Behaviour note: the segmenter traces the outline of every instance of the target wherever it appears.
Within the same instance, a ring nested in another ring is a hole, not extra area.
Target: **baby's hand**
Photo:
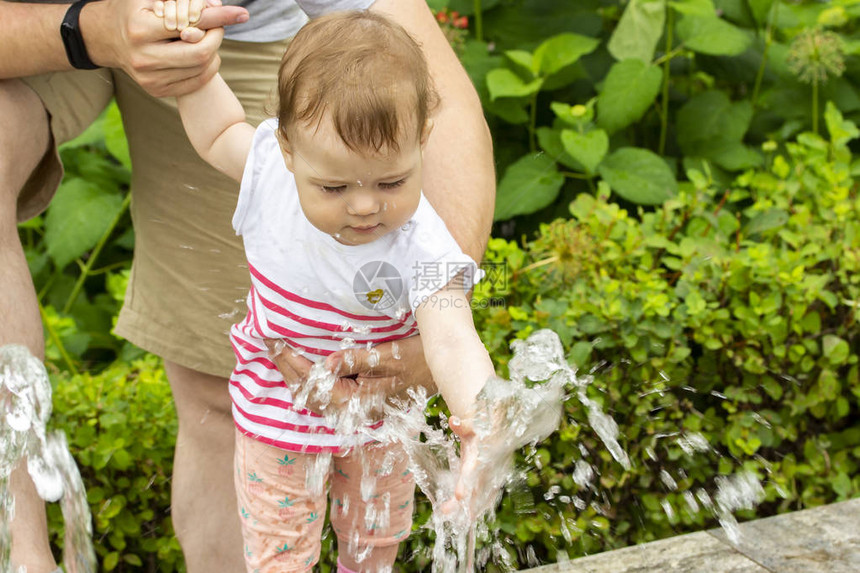
[[[480,435],[475,431],[473,418],[461,420],[453,416],[449,418],[449,427],[460,440],[460,466],[453,498],[445,501],[441,507],[443,513],[452,517],[459,511],[464,511],[468,521],[474,521],[496,506],[503,486],[510,471],[513,451],[505,447],[492,433]]]
[[[182,33],[184,30],[193,28],[199,21],[207,0],[156,0],[154,7],[154,12],[157,16],[162,17],[165,29],[169,31],[178,31]],[[186,34],[180,35],[185,39]]]

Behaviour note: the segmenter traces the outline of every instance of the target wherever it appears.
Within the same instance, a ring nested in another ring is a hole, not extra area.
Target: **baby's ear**
[[[277,130],[276,135],[287,169],[292,172],[294,171],[293,166],[294,160],[294,156],[292,151],[292,147],[282,131]]]
[[[434,126],[433,120],[428,118],[425,122],[420,135],[420,147],[424,148],[428,140]]]

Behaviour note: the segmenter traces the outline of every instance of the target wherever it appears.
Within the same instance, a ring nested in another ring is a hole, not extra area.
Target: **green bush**
[[[66,432],[70,448],[80,468],[94,522],[94,543],[101,570],[125,572],[137,571],[168,572],[184,570],[180,548],[174,536],[169,513],[173,450],[177,429],[176,415],[172,405],[171,392],[159,360],[152,356],[130,363],[117,362],[99,374],[61,375],[54,377],[54,410],[51,425]],[[50,528],[55,539],[61,539],[62,517],[58,506],[48,505]]]
[[[596,198],[584,193],[569,205],[572,218],[542,225],[538,237],[523,248],[498,238],[491,241],[487,259],[508,265],[507,306],[477,313],[480,329],[495,361],[506,362],[510,338],[523,338],[537,328],[550,328],[559,333],[573,363],[594,378],[588,396],[603,405],[618,424],[632,467],[628,472],[613,460],[594,434],[579,402],[573,397],[566,402],[568,422],[535,453],[541,463],[528,474],[534,498],[553,491],[553,499],[539,501],[532,515],[520,515],[509,500],[504,505],[497,524],[517,544],[535,544],[539,557],[555,560],[557,550],[575,556],[699,529],[715,522],[710,512],[690,510],[690,494],[701,504],[700,489],[713,494],[717,477],[750,470],[763,482],[767,500],[756,510],[741,515],[760,517],[849,498],[860,491],[860,430],[856,426],[860,393],[857,308],[860,289],[860,207],[852,174],[858,171],[846,146],[860,132],[830,104],[825,115],[831,141],[807,132],[781,150],[766,143],[767,166],[741,174],[729,188],[716,187],[705,171],[690,170],[677,196],[655,209],[631,215],[600,192]],[[600,480],[591,487],[577,487],[572,476],[579,459],[593,466]],[[689,440],[706,437],[709,451],[694,451]],[[481,297],[500,296],[498,283],[478,292]],[[568,496],[572,503],[560,503],[559,496]]]

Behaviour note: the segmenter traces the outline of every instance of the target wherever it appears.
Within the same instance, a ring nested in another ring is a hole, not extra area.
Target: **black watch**
[[[99,68],[89,57],[81,33],[79,25],[79,16],[82,9],[85,5],[95,0],[79,0],[72,3],[66,13],[60,28],[61,35],[69,63],[76,69],[95,69]]]

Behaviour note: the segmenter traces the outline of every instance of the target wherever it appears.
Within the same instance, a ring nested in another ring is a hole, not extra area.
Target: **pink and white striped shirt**
[[[342,348],[371,345],[401,339],[418,333],[412,309],[448,283],[458,273],[465,269],[468,279],[480,278],[476,263],[462,252],[437,214],[423,195],[415,215],[406,225],[370,243],[356,246],[346,246],[312,226],[301,210],[293,176],[285,167],[275,135],[277,120],[267,120],[257,129],[245,169],[232,226],[243,238],[251,279],[246,318],[231,328],[230,337],[238,361],[229,381],[236,426],[249,436],[282,449],[314,453],[339,452],[345,445],[354,443],[354,436],[338,436],[319,414],[292,407],[292,395],[275,365],[269,358],[264,338],[280,339],[315,362]]]

